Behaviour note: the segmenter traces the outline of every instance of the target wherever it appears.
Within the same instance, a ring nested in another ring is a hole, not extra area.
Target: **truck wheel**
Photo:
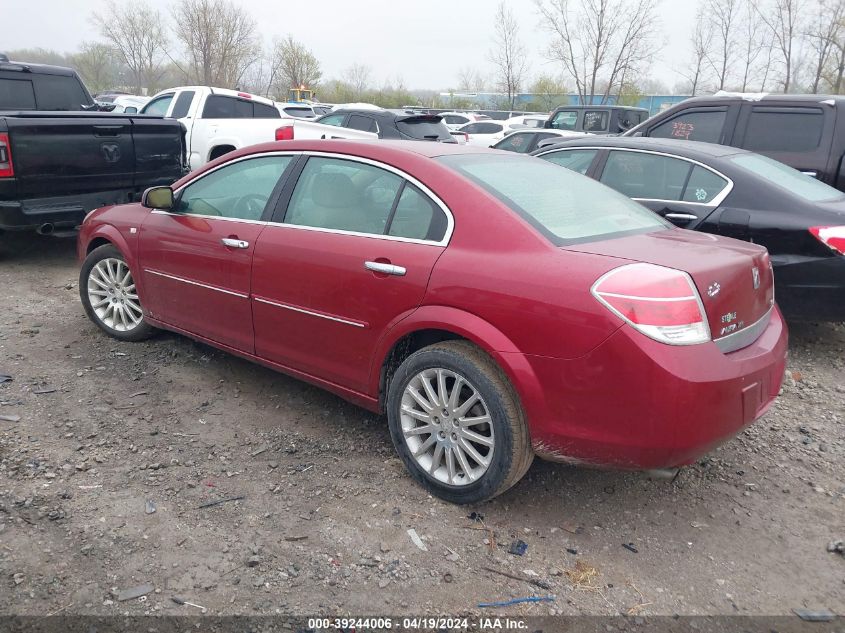
[[[112,337],[125,341],[139,341],[150,337],[156,330],[145,321],[143,312],[133,276],[123,256],[118,249],[109,244],[94,249],[86,258],[81,269],[79,283],[80,298],[87,315],[95,324]]]
[[[392,441],[413,478],[437,497],[458,504],[478,503],[501,494],[520,480],[532,462],[533,456],[527,424],[514,389],[502,371],[491,358],[471,343],[464,341],[448,341],[423,348],[405,359],[390,381],[387,405],[388,420]]]

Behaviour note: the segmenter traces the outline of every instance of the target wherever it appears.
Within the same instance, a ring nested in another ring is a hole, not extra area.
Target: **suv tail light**
[[[14,176],[14,169],[12,159],[10,142],[8,134],[0,133],[0,178],[10,178]]]
[[[275,132],[275,141],[294,140],[294,126],[290,125],[277,128]]]
[[[689,345],[707,342],[711,339],[709,327],[699,294],[691,278],[687,273],[673,269],[646,263],[639,263],[622,266],[610,271],[598,279],[591,289],[593,296],[610,310],[640,332],[659,342],[675,345]]]
[[[830,226],[826,227],[811,227],[809,230],[811,234],[829,248],[837,253],[845,255],[845,226]],[[2,135],[0,135],[0,141],[2,141]],[[2,167],[2,163],[0,163],[0,168]]]

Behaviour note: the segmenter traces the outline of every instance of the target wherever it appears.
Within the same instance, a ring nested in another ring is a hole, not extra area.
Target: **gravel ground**
[[[0,528],[0,614],[194,614],[197,609],[172,603],[173,594],[218,614],[474,614],[479,602],[552,594],[554,602],[513,606],[495,612],[510,615],[608,614],[789,615],[794,608],[825,609],[845,615],[845,556],[827,549],[845,534],[845,326],[826,324],[791,324],[790,365],[783,393],[766,417],[671,481],[634,473],[596,471],[536,461],[523,481],[500,498],[477,507],[456,507],[437,500],[412,483],[393,450],[385,421],[310,386],[175,335],[163,334],[140,345],[109,340],[86,319],[78,302],[73,241],[54,238],[5,236],[0,243],[0,373],[14,376],[0,390]],[[144,598],[121,600],[121,592],[143,586]],[[516,538],[529,545],[523,557],[508,552]],[[415,545],[408,531],[415,530],[427,551]]]

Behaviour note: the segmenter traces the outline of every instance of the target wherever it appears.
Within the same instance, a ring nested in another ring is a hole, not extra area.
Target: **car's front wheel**
[[[112,337],[126,341],[139,341],[147,338],[155,332],[154,328],[145,321],[133,274],[121,252],[112,245],[104,245],[95,249],[86,257],[80,273],[79,286],[80,297],[86,313],[93,322]]]
[[[409,356],[398,368],[390,381],[387,405],[389,427],[395,447],[413,477],[436,496],[454,503],[477,503],[501,494],[520,480],[534,459],[528,429],[514,389],[496,363],[480,349],[466,341],[447,341],[424,348]]]

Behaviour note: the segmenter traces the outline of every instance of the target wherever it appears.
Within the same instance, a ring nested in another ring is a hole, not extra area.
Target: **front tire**
[[[413,478],[434,495],[457,504],[479,503],[501,494],[518,482],[528,469],[533,459],[528,427],[515,391],[498,365],[480,349],[466,341],[448,341],[426,347],[409,356],[398,368],[390,381],[387,405],[388,420],[392,439],[397,451]]]
[[[146,322],[132,272],[120,251],[112,245],[108,244],[94,249],[85,259],[80,272],[79,285],[80,298],[87,316],[101,329],[111,336],[119,340],[135,342],[148,338],[155,333],[155,329]]]

